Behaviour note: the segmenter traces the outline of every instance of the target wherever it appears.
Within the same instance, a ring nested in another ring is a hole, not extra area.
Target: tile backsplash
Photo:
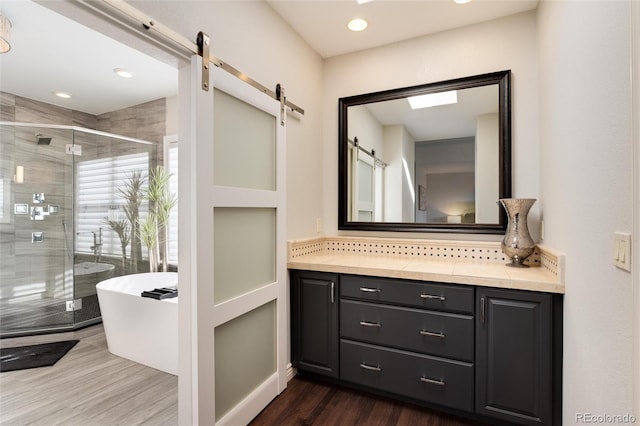
[[[480,263],[505,264],[509,262],[508,258],[501,252],[500,242],[460,241],[415,239],[401,239],[333,236],[298,240],[289,242],[289,260],[294,260],[304,256],[313,255],[341,255],[346,254],[367,256],[396,257],[442,261],[450,261]],[[539,245],[531,256],[525,260],[525,264],[535,267],[541,267],[561,278],[564,262],[564,255],[544,246]]]

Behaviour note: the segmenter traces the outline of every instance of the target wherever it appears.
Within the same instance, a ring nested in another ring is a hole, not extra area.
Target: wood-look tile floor
[[[164,425],[178,425],[178,382],[177,377],[116,356],[108,352],[102,324],[73,332],[5,339],[0,340],[0,347],[11,347],[79,338],[79,343],[60,360],[54,366],[0,373],[0,424],[9,426],[38,425],[48,426],[61,425],[67,426]]]

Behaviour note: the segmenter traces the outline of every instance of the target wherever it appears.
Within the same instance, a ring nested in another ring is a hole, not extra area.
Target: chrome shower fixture
[[[51,137],[47,137],[41,134],[36,134],[35,137],[36,137],[36,141],[38,145],[50,145],[52,139]]]

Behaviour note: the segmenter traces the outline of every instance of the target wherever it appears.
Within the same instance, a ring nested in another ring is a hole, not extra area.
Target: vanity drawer
[[[399,280],[351,275],[343,275],[341,279],[341,297],[353,298],[362,300],[398,304],[414,307],[424,308],[432,310],[448,311],[473,314],[474,306],[474,291],[473,287],[428,282]]]
[[[392,349],[385,348],[341,339],[340,375],[343,380],[402,395],[407,397],[467,411],[473,411],[473,393],[474,389],[473,372],[473,364],[464,362],[454,361]]]
[[[469,316],[409,308],[405,308],[343,299],[340,303],[340,331],[341,337],[434,355],[453,358],[472,362],[474,358],[474,324],[473,317]]]

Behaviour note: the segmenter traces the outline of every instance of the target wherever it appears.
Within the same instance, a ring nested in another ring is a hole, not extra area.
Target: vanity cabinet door
[[[291,324],[292,346],[292,365],[300,370],[337,378],[339,362],[338,353],[339,344],[338,329],[338,304],[337,297],[338,275],[329,273],[300,271],[291,271]]]
[[[476,291],[477,312],[476,329],[476,412],[490,417],[502,419],[514,424],[529,425],[552,425],[552,346],[553,342],[552,319],[552,298],[550,294],[478,287]]]

